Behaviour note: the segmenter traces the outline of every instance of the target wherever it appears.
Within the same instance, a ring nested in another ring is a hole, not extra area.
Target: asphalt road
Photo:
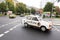
[[[22,17],[17,16],[17,17],[13,19],[10,19],[6,16],[2,16],[4,17],[0,17],[0,40],[60,40],[60,26],[53,26],[52,30],[47,32],[43,32],[37,29],[31,28],[25,28],[21,22],[21,18],[22,19],[24,18]]]

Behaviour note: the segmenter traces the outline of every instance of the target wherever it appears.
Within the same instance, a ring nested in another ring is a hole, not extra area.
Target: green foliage
[[[49,2],[48,1],[44,8],[44,11],[49,12],[51,12],[52,11],[53,3]]]
[[[6,12],[7,5],[5,5],[7,4],[3,2],[1,3],[0,4],[0,11],[5,12]]]
[[[17,12],[22,13],[26,12],[27,8],[26,10],[26,5],[22,3],[17,3],[16,10]]]
[[[35,9],[31,8],[31,13],[34,13],[35,11]]]
[[[15,3],[11,2],[6,1],[6,5],[8,5],[8,10],[15,12],[15,9],[14,4]]]
[[[26,13],[30,13],[30,10],[32,14],[33,13],[35,12],[35,9],[31,8],[31,10],[28,8],[27,7],[25,4],[21,3],[16,3],[16,6],[14,6],[14,2],[11,0],[5,0],[5,2],[0,3],[0,10],[1,12],[5,12],[9,10],[9,11],[13,11],[12,12],[17,14]]]

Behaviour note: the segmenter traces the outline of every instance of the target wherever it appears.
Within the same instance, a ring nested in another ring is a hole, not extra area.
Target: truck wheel
[[[40,28],[43,32],[47,30],[45,26],[41,26],[41,28]]]

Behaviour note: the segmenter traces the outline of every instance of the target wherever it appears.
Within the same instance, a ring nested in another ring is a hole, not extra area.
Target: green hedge
[[[60,18],[60,15],[59,15],[57,16],[56,17],[56,18]]]

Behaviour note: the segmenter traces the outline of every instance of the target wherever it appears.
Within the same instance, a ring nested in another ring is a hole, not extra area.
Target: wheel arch
[[[45,27],[47,30],[47,27],[43,25],[41,25],[40,28],[43,27]]]

